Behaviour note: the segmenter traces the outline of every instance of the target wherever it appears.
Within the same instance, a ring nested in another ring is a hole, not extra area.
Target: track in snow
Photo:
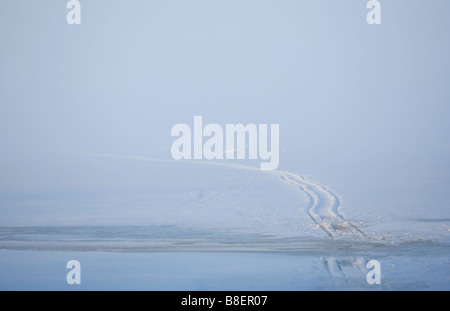
[[[309,202],[308,207],[308,214],[312,221],[326,233],[331,238],[347,237],[354,238],[368,238],[367,234],[363,231],[355,224],[345,219],[341,212],[342,202],[339,196],[327,186],[315,181],[291,172],[278,170],[270,171],[262,171],[258,168],[238,164],[221,162],[207,161],[199,161],[192,160],[181,162],[183,163],[200,164],[226,167],[240,170],[264,172],[281,178],[282,182],[292,185],[299,191],[304,192],[308,198]],[[147,161],[158,162],[180,162],[182,161],[157,159],[138,156],[116,155],[91,153],[75,152],[76,153],[99,157],[119,158],[123,159]]]
[[[368,236],[356,225],[345,219],[341,212],[342,204],[341,200],[337,194],[333,192],[330,188],[317,182],[290,172],[274,171],[275,174],[281,175],[282,180],[297,187],[300,190],[306,194],[309,200],[308,215],[327,235],[334,238],[344,236],[357,236],[365,238]]]

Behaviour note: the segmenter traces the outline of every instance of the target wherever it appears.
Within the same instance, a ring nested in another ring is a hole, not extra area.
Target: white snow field
[[[355,219],[346,217],[344,201],[332,188],[312,179],[287,171],[263,171],[243,164],[224,162],[156,160],[150,158],[118,155],[70,154],[72,170],[78,168],[75,178],[92,177],[86,184],[74,187],[71,193],[40,191],[27,197],[19,193],[2,196],[2,214],[0,232],[0,289],[72,289],[65,281],[65,263],[72,259],[79,260],[83,267],[83,282],[79,289],[118,289],[217,290],[221,289],[300,290],[406,290],[449,289],[449,216],[431,214],[421,208],[423,214],[408,213],[399,218],[389,208],[378,210],[377,216],[367,214],[370,208],[354,209]],[[380,261],[382,270],[382,284],[368,285],[366,263],[373,259]],[[109,182],[96,184],[96,179]],[[13,212],[20,208],[21,214]]]

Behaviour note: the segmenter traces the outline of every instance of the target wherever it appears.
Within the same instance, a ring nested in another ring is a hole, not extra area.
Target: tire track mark
[[[367,238],[367,234],[356,225],[346,219],[341,212],[342,206],[342,202],[339,196],[328,187],[317,182],[290,172],[276,171],[273,174],[279,174],[284,182],[295,186],[299,190],[305,193],[309,199],[308,212],[309,217],[329,236],[333,238],[348,236],[354,236],[360,238]]]

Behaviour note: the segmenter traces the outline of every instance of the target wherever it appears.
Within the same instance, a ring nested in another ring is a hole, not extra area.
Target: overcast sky
[[[164,157],[170,158],[171,128],[176,123],[192,124],[194,115],[202,115],[205,123],[280,123],[280,168],[313,174],[317,170],[342,172],[377,167],[390,170],[396,167],[421,167],[438,171],[447,176],[450,172],[450,35],[450,2],[446,0],[420,1],[382,1],[382,25],[367,25],[365,1],[269,1],[265,0],[225,1],[124,1],[82,1],[82,24],[70,26],[66,22],[65,1],[17,1],[2,1],[0,8],[0,183],[3,187],[25,183],[25,175],[38,163],[44,167],[39,173],[45,176],[66,150]]]

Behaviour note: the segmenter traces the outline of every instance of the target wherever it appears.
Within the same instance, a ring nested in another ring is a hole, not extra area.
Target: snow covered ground
[[[1,289],[72,289],[65,281],[67,260],[76,259],[82,263],[83,281],[79,289],[118,289],[217,290],[221,289],[302,290],[350,289],[355,290],[450,289],[449,226],[450,216],[413,206],[405,213],[399,213],[387,204],[379,207],[377,199],[368,193],[349,201],[359,203],[350,211],[354,219],[347,217],[345,201],[331,188],[309,178],[285,171],[264,172],[241,164],[198,162],[157,161],[143,157],[77,154],[67,154],[66,158],[72,160],[71,171],[77,163],[80,180],[84,174],[108,181],[95,191],[95,178],[72,193],[37,193],[26,196],[20,193],[2,196],[3,215],[0,230]],[[380,261],[382,269],[382,285],[368,285],[366,263],[373,259]],[[14,213],[19,208],[22,214]]]

